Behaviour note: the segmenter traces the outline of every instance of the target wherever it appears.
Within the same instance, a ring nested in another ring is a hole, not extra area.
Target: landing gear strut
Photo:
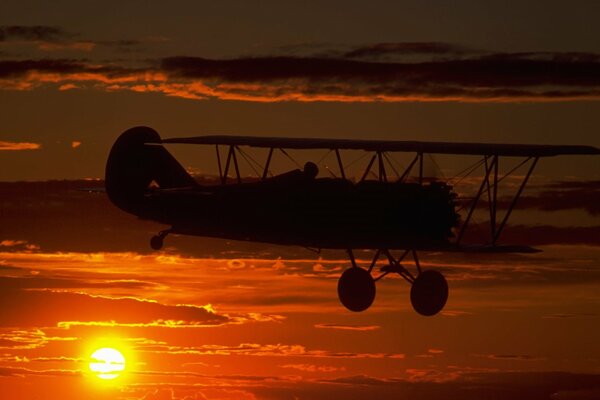
[[[448,286],[445,278],[440,272],[433,270],[422,271],[416,252],[407,249],[399,259],[395,259],[388,250],[384,249],[376,252],[368,269],[360,268],[356,262],[352,250],[347,250],[352,266],[343,272],[338,282],[338,296],[340,301],[348,310],[356,312],[364,311],[370,307],[374,300],[376,292],[375,282],[392,272],[398,274],[411,284],[410,299],[414,310],[422,316],[431,316],[440,312],[445,305],[448,297]],[[416,277],[400,263],[411,251],[417,270]],[[387,257],[389,264],[382,266],[380,270],[383,273],[374,279],[371,274],[381,254]]]
[[[160,232],[156,235],[152,237],[150,241],[150,245],[153,250],[160,250],[163,246],[164,242],[164,238],[172,231],[169,230],[165,230]]]

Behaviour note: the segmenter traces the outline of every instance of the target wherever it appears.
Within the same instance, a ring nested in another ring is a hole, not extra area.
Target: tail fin
[[[139,208],[143,200],[143,195],[153,181],[161,188],[172,188],[196,186],[196,182],[168,151],[161,144],[161,139],[156,131],[148,127],[134,127],[122,133],[112,147],[107,162],[105,172],[105,184],[107,193],[111,201],[120,208],[126,211],[135,213]]]

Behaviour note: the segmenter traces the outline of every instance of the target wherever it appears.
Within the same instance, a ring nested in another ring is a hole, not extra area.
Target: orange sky
[[[587,188],[592,198],[598,194],[591,182],[563,183],[557,193],[551,183],[534,182],[517,222],[527,222],[526,214],[537,214],[542,221],[555,220],[558,231],[545,236],[538,228],[512,225],[506,233],[522,243],[540,244],[544,253],[528,255],[421,254],[422,267],[442,270],[450,284],[450,299],[442,314],[429,318],[418,316],[410,306],[408,284],[395,276],[380,281],[374,306],[360,315],[346,311],[336,298],[337,277],[349,265],[343,252],[326,251],[319,256],[307,249],[178,236],[169,237],[164,252],[149,252],[147,239],[161,227],[149,222],[139,221],[113,207],[103,193],[89,193],[78,189],[103,184],[97,181],[1,183],[3,225],[0,246],[0,304],[3,310],[0,320],[0,367],[2,387],[16,399],[29,399],[46,392],[56,399],[82,398],[127,399],[321,398],[326,397],[361,398],[369,393],[380,397],[404,395],[426,399],[467,394],[476,398],[491,393],[508,394],[513,398],[545,398],[552,393],[580,393],[595,397],[600,354],[595,345],[598,322],[599,245],[596,239],[580,236],[578,227],[560,222],[564,217],[595,230],[598,216],[594,201],[577,203],[579,185]],[[89,356],[96,348],[109,345],[124,350],[128,361],[125,375],[108,385],[89,372]],[[543,211],[535,194],[564,195],[553,211]],[[527,242],[517,234],[520,230],[539,234]],[[356,252],[362,263],[367,263],[371,252]]]
[[[451,289],[445,311],[430,319],[415,314],[410,304],[408,283],[393,275],[378,282],[375,304],[364,313],[350,313],[336,299],[337,278],[349,265],[345,253],[204,238],[169,235],[161,252],[151,252],[147,240],[164,227],[126,214],[111,204],[102,190],[105,161],[116,136],[134,125],[148,125],[165,137],[213,134],[547,144],[579,144],[600,147],[600,27],[600,2],[535,1],[515,4],[469,0],[434,5],[418,1],[335,1],[315,3],[222,1],[97,3],[10,1],[0,3],[0,370],[1,399],[120,399],[124,400],[285,399],[596,399],[600,397],[600,185],[599,157],[560,157],[541,160],[505,233],[504,243],[533,245],[544,252],[528,255],[420,254],[422,266],[444,272]],[[115,381],[103,382],[88,370],[91,352],[106,346],[120,349],[126,356],[126,372]],[[204,177],[217,174],[213,149],[171,145],[169,149],[191,173]],[[424,160],[426,175],[446,180],[477,160],[467,157],[438,156]],[[330,152],[289,152],[300,163],[319,160],[322,176],[337,173],[337,160]],[[343,152],[349,176],[360,175],[368,160],[359,152]],[[501,214],[525,171],[501,182]],[[488,234],[484,207],[474,215],[472,241]],[[474,194],[481,170],[455,187],[462,197]],[[281,154],[271,164],[280,173],[297,166]],[[409,155],[392,155],[398,169],[411,161]],[[357,249],[356,258],[366,264],[373,253]],[[500,170],[508,171],[517,161],[503,159]],[[253,174],[251,166],[241,161],[242,176]],[[267,152],[258,150],[251,155],[263,161]]]

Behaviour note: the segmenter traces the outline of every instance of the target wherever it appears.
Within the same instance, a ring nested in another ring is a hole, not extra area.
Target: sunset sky
[[[8,399],[121,399],[126,400],[275,399],[599,399],[600,387],[600,156],[558,157],[541,160],[508,227],[502,243],[530,245],[543,250],[536,254],[491,255],[420,253],[422,266],[444,272],[451,289],[445,311],[434,317],[421,317],[410,307],[409,285],[398,276],[379,280],[374,305],[364,313],[350,313],[337,301],[337,278],[349,265],[345,253],[196,237],[168,236],[163,251],[151,252],[148,239],[166,226],[136,219],[113,206],[103,191],[104,166],[111,146],[120,133],[138,124],[153,127],[165,138],[208,134],[507,143],[600,145],[600,2],[529,1],[519,5],[501,1],[244,1],[97,1],[1,1],[0,7],[0,397]],[[172,145],[169,149],[193,175],[204,177],[218,174],[212,148]],[[100,380],[89,368],[91,353],[104,346],[120,350],[127,361],[124,373],[113,381]],[[478,158],[438,156],[425,159],[425,174],[442,180],[452,178]],[[320,160],[321,174],[336,173],[336,158],[316,152],[290,152],[300,162]],[[527,169],[520,169],[500,185],[501,215]],[[477,169],[467,179],[451,181],[460,195],[472,196],[483,173]],[[351,176],[358,176],[368,160],[358,152],[346,152]],[[473,240],[484,228],[486,209],[475,213]],[[283,156],[273,162],[278,173],[297,167]],[[507,172],[521,160],[501,160],[501,171]],[[356,250],[357,259],[366,264],[373,252]],[[396,166],[406,166],[410,155],[394,155]],[[265,152],[247,152],[260,160]],[[245,163],[243,176],[254,171]]]

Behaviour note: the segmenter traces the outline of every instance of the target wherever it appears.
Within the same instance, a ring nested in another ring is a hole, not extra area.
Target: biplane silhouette
[[[108,196],[116,206],[129,213],[170,226],[150,239],[151,248],[161,250],[165,238],[169,233],[298,246],[320,249],[345,249],[351,266],[342,273],[338,283],[338,295],[342,304],[351,311],[365,311],[375,299],[377,281],[390,273],[397,273],[411,285],[410,300],[415,311],[424,316],[435,315],[443,309],[448,297],[448,284],[443,275],[435,270],[422,270],[417,251],[478,252],[507,253],[537,251],[529,246],[498,244],[502,233],[513,210],[540,158],[562,155],[599,155],[600,149],[589,146],[576,146],[364,140],[256,137],[238,136],[208,136],[162,139],[156,131],[148,127],[134,127],[121,134],[112,147],[106,165],[105,183]],[[424,155],[443,154],[479,156],[484,172],[476,194],[470,201],[464,218],[460,218],[456,195],[450,183],[427,180],[423,171]],[[201,184],[189,174],[163,144],[189,144],[215,146],[219,173],[219,185]],[[334,153],[339,167],[339,177],[318,178],[319,168],[314,162],[307,162],[303,167],[275,175],[270,174],[271,161],[275,151],[285,152],[291,149],[326,149]],[[500,157],[515,157],[524,159],[518,166],[528,169],[503,217],[498,217],[498,183],[517,168],[503,176],[498,175]],[[464,238],[475,208],[485,193],[489,210],[489,240],[483,244],[465,244]],[[242,147],[269,149],[259,178],[249,182],[241,177],[238,159]],[[347,177],[341,154],[342,150],[360,150],[371,156],[360,180]],[[394,178],[389,175],[389,155],[396,152],[415,153],[405,170]],[[374,253],[371,263],[365,268],[359,266],[352,251],[359,249],[372,249]],[[413,273],[401,263],[410,254],[417,270]],[[372,276],[380,258],[385,261],[377,277]],[[227,154],[225,161],[220,153],[224,146]]]

